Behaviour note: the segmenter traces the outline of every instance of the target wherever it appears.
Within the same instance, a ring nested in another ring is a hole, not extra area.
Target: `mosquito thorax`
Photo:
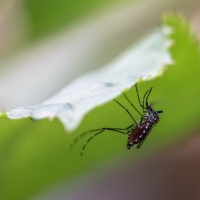
[[[159,122],[159,117],[158,113],[154,110],[153,109],[151,106],[148,106],[147,110],[149,111],[145,114],[147,117],[147,121],[151,121],[150,122],[155,124]]]

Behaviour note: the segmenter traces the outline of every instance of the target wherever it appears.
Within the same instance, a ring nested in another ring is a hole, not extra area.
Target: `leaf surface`
[[[163,26],[158,28],[137,44],[133,46],[113,61],[100,69],[80,77],[64,88],[57,94],[40,105],[22,107],[6,112],[9,119],[18,119],[28,117],[30,117],[37,120],[45,118],[51,118],[58,117],[67,130],[74,130],[80,122],[86,113],[95,107],[115,98],[120,95],[123,91],[132,87],[138,79],[142,78],[144,80],[155,77],[161,74],[165,68],[165,66],[172,63],[172,60],[168,51],[168,49],[170,42],[168,35],[170,32],[170,27]]]

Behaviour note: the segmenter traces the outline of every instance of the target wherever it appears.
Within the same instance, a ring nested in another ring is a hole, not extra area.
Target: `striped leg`
[[[76,138],[75,139],[71,145],[70,146],[71,151],[77,143],[81,138],[85,136],[89,133],[98,132],[99,130],[99,132],[103,131],[102,132],[106,130],[109,130],[117,132],[124,134],[127,134],[122,131],[124,131],[129,129],[133,126],[135,125],[133,124],[129,125],[128,127],[124,128],[103,128],[90,130],[85,132],[81,134]]]
[[[113,128],[103,128],[102,130],[96,133],[88,139],[82,148],[80,155],[81,156],[82,156],[85,149],[88,143],[95,137],[101,133],[107,130],[109,130],[117,132],[124,134],[128,134],[126,133]]]

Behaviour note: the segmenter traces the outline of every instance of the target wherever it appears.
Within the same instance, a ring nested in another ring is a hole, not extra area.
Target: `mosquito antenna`
[[[150,105],[152,106],[160,102],[165,101],[165,99],[161,99],[161,100],[154,102],[153,101]]]
[[[152,106],[156,104],[165,100],[166,99],[162,99],[156,102],[153,102],[149,105]],[[159,110],[161,111],[155,111],[158,113],[163,113],[163,110]]]
[[[124,92],[123,94],[126,99],[130,104],[137,112],[141,117],[142,115],[139,111],[132,103],[125,94]]]
[[[126,109],[126,111],[133,120],[135,123],[136,124],[138,123],[136,121],[128,110],[129,109],[127,109],[121,104],[116,100],[114,98],[114,101],[120,105],[125,111]]]

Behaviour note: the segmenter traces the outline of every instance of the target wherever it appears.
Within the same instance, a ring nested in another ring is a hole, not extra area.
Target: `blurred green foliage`
[[[110,132],[106,132],[97,137],[89,144],[84,153],[84,157],[80,159],[79,154],[82,146],[89,136],[86,137],[80,141],[72,153],[69,150],[69,146],[73,139],[83,131],[104,126],[115,127],[125,127],[132,123],[131,117],[113,101],[106,104],[91,111],[84,119],[79,128],[70,135],[66,134],[62,125],[57,119],[50,123],[47,119],[36,122],[26,119],[16,121],[5,119],[1,119],[0,150],[0,192],[2,200],[19,199],[26,199],[43,191],[53,184],[64,179],[70,181],[74,180],[92,169],[94,173],[98,173],[97,166],[104,164],[109,165],[115,157],[120,160],[129,159],[133,160],[146,154],[151,150],[154,151],[159,150],[166,145],[190,135],[193,128],[197,126],[199,121],[200,108],[199,104],[200,100],[199,76],[200,72],[200,54],[198,44],[195,36],[191,33],[187,23],[180,17],[169,14],[164,17],[164,23],[170,25],[173,31],[171,36],[174,42],[173,46],[170,49],[175,62],[173,66],[169,66],[163,76],[157,78],[150,81],[139,84],[139,91],[141,95],[153,85],[153,90],[149,101],[156,101],[164,98],[166,100],[155,105],[155,109],[163,109],[164,113],[160,115],[160,122],[152,131],[148,138],[140,150],[133,148],[129,151],[126,150],[126,136]],[[136,106],[138,104],[134,87],[126,93]],[[126,106],[133,113],[135,112],[128,104],[121,95],[118,100]]]
[[[121,0],[94,0],[96,1],[90,0],[55,0],[30,0],[25,2],[26,9],[29,16],[30,23],[31,29],[31,40],[35,40],[45,35],[62,28],[63,26],[66,27],[73,24],[77,21],[86,17],[92,17],[92,15],[98,12],[103,9],[119,2],[125,2]]]

